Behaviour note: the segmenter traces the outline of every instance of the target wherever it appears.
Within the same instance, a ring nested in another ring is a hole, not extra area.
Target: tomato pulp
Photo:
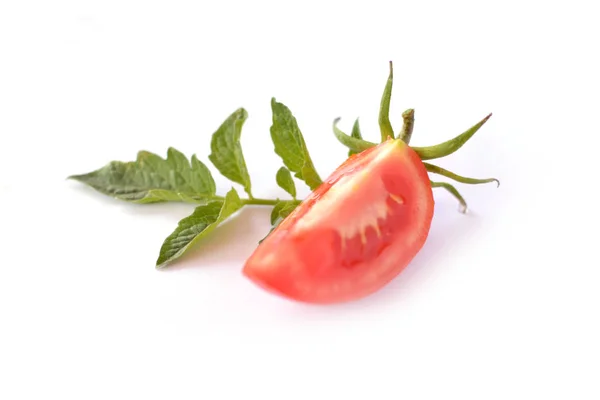
[[[257,284],[270,291],[297,301],[326,304],[359,299],[378,290],[398,275],[421,249],[427,237],[433,215],[434,202],[428,174],[420,158],[410,147],[400,140],[391,139],[351,157],[342,164],[285,219],[257,248],[244,265],[243,273]]]

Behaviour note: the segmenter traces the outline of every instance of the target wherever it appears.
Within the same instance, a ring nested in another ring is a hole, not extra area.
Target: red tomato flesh
[[[258,285],[270,291],[297,301],[325,304],[356,300],[377,291],[398,275],[421,249],[428,235],[433,215],[434,202],[428,174],[418,155],[402,141],[390,139],[357,155],[352,156],[336,169],[326,181],[306,198],[257,248],[244,265],[243,273]]]

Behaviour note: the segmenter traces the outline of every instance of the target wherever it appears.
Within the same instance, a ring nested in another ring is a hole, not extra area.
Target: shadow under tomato
[[[276,299],[276,301],[290,302],[295,310],[301,313],[322,314],[323,317],[345,310],[352,312],[358,309],[386,306],[410,298],[411,292],[422,289],[425,282],[438,271],[447,267],[449,261],[443,260],[449,255],[445,248],[455,246],[466,239],[470,230],[481,221],[476,212],[471,211],[465,215],[456,211],[456,204],[451,200],[436,202],[436,209],[429,235],[422,249],[405,269],[382,289],[362,299],[346,303],[323,306],[300,303],[283,298]],[[241,272],[244,262],[258,246],[258,241],[264,237],[269,229],[270,207],[245,207],[218,227],[175,262],[159,272],[174,272],[191,268],[228,268],[236,271],[235,278],[243,279]],[[93,198],[103,205],[119,208],[121,212],[163,218],[176,221],[190,214],[194,210],[194,205],[181,203],[133,204],[101,195],[90,188],[81,186],[72,188]]]
[[[411,294],[424,288],[424,283],[439,271],[448,266],[451,262],[444,259],[450,253],[446,250],[468,239],[469,233],[480,221],[479,217],[476,212],[471,211],[466,214],[462,214],[457,211],[454,203],[440,202],[432,223],[428,237],[421,250],[403,271],[385,286],[376,292],[364,298],[349,302],[324,306],[295,303],[297,307],[296,311],[305,314],[310,313],[313,317],[319,315],[328,318],[328,316],[339,316],[338,313],[353,312],[360,309],[368,309],[374,307],[393,307],[399,302],[405,301],[410,298]]]
[[[301,303],[283,298],[273,299],[279,302],[289,302],[299,313],[321,314],[326,318],[331,313],[348,312],[375,307],[386,307],[410,298],[412,292],[422,289],[424,283],[440,270],[447,267],[449,261],[443,259],[448,256],[447,248],[452,247],[467,239],[468,233],[479,221],[477,214],[472,211],[464,215],[457,211],[454,203],[440,202],[427,239],[422,249],[402,272],[384,287],[371,295],[359,300],[345,303],[324,306]],[[204,238],[174,263],[160,272],[174,272],[192,268],[200,268],[204,270],[212,268],[231,269],[236,273],[234,279],[242,279],[241,270],[245,261],[257,247],[259,241],[268,231],[268,222],[271,209],[267,207],[249,207],[243,209],[237,214],[215,229],[211,234]],[[276,296],[268,292],[267,296]]]
[[[475,213],[462,214],[456,211],[455,207],[448,208],[444,203],[445,209],[434,217],[428,238],[421,250],[407,267],[395,278],[379,291],[364,299],[365,303],[400,301],[410,295],[410,293],[423,287],[423,283],[427,281],[437,271],[447,267],[451,260],[446,261],[444,257],[448,258],[449,252],[445,249],[455,246],[469,237],[468,233],[479,220]]]

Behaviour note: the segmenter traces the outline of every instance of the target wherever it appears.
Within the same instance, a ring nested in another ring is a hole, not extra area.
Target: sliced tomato
[[[427,172],[418,155],[402,141],[391,139],[350,158],[340,165],[324,183],[314,191],[260,244],[244,265],[243,273],[257,284],[280,295],[299,301],[313,303],[334,303],[358,299],[377,291],[398,275],[421,249],[427,237],[433,215],[434,202]]]

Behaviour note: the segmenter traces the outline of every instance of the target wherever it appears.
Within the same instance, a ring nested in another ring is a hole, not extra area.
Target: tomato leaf
[[[174,148],[169,148],[166,160],[155,154],[145,151],[139,151],[136,161],[128,162],[113,161],[98,170],[86,174],[69,176],[69,178],[81,182],[106,195],[135,203],[149,203],[169,201],[204,202],[215,196],[215,183],[209,169],[193,155],[191,159],[191,164],[183,154]]]
[[[298,206],[299,202],[295,201],[279,201],[274,207],[271,214],[271,225],[277,225],[284,219]]]
[[[213,231],[216,227],[231,215],[242,208],[243,204],[239,197],[237,192],[232,188],[226,195],[224,199],[210,202],[205,205],[198,206],[191,215],[181,220],[173,233],[166,238],[160,250],[160,253],[156,263],[157,268],[163,268],[185,253],[189,248]]]
[[[211,140],[211,153],[208,157],[221,174],[232,181],[242,185],[247,194],[251,197],[251,183],[240,143],[241,131],[244,123],[248,115],[245,109],[241,108],[230,115],[214,133]]]
[[[353,126],[351,133],[351,137],[355,138],[356,139],[362,140],[362,135],[360,129],[359,123],[359,119],[357,118]],[[348,156],[350,156],[354,154],[358,154],[359,153],[353,150],[351,148],[348,152]]]
[[[259,241],[259,244],[267,238],[272,232],[283,220],[289,216],[300,203],[299,201],[295,200],[293,201],[280,201],[276,204],[272,210],[271,214],[270,219],[272,226],[268,234],[264,238]]]
[[[296,197],[296,187],[290,172],[286,167],[282,167],[277,171],[276,178],[277,184],[288,193],[295,199]]]
[[[282,159],[285,165],[290,171],[294,172],[296,177],[302,180],[313,190],[317,188],[322,182],[314,166],[309,154],[302,134],[295,118],[286,106],[272,98],[271,104],[272,112],[272,124],[270,131],[272,140],[275,147],[275,151]]]

